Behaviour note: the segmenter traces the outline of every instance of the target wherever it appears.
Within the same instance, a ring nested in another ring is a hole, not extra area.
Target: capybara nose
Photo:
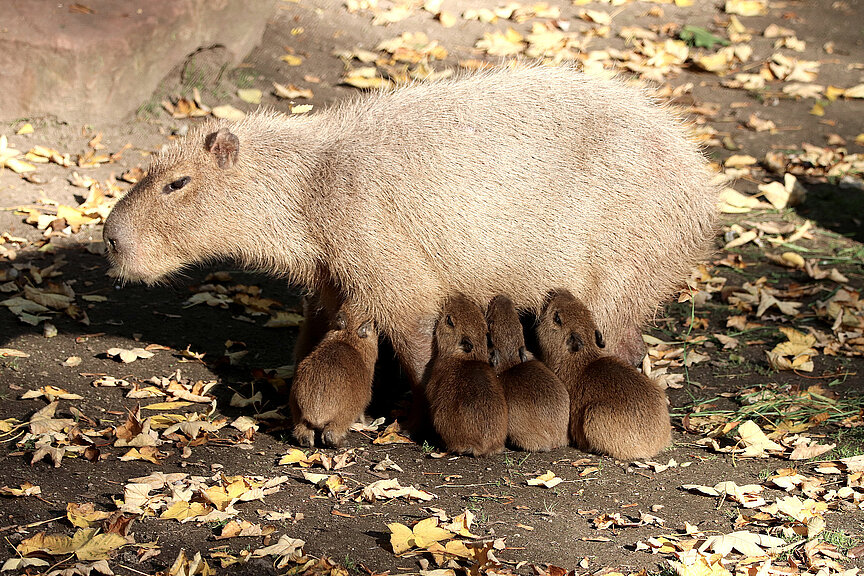
[[[116,254],[123,252],[128,249],[128,239],[124,239],[122,233],[117,226],[112,223],[115,221],[110,218],[106,222],[103,231],[103,239],[109,253]]]

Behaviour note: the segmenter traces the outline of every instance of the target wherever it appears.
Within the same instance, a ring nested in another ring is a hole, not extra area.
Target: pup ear
[[[601,349],[605,348],[606,344],[603,336],[601,332],[600,331],[595,329],[595,337],[596,345]]]
[[[566,344],[571,353],[576,353],[582,350],[584,344],[580,336],[574,332],[571,332],[569,336],[567,337]]]
[[[372,322],[373,321],[369,320],[360,325],[357,331],[358,336],[361,338],[367,338],[370,334],[372,327]]]
[[[492,349],[490,353],[490,365],[494,368],[498,366],[500,362],[500,352],[496,349]]]
[[[339,312],[336,316],[334,322],[335,326],[337,330],[342,330],[346,329],[347,325],[347,321],[343,313]]]
[[[217,165],[221,169],[228,169],[235,165],[238,159],[239,151],[239,141],[238,137],[226,128],[222,128],[210,134],[205,139],[205,148],[213,155]]]

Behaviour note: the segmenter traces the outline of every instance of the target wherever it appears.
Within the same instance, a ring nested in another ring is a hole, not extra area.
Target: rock
[[[21,117],[55,115],[61,120],[71,122],[113,122],[121,120],[149,99],[158,83],[173,69],[199,48],[224,46],[235,63],[257,44],[274,9],[274,1],[236,2],[228,0],[151,0],[147,1],[85,0],[80,3],[59,3],[55,0],[13,0],[6,5],[0,31],[0,120],[13,120]]]

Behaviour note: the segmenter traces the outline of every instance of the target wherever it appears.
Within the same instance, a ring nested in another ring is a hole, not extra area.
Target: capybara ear
[[[490,365],[495,368],[499,365],[500,361],[500,353],[498,349],[492,349],[490,353]]]
[[[205,147],[214,156],[217,166],[221,169],[226,169],[230,168],[236,164],[239,153],[239,141],[238,137],[226,128],[222,128],[210,134],[205,139]]]
[[[599,330],[595,329],[595,338],[596,344],[599,348],[603,349],[606,346],[604,338],[602,334]]]
[[[347,326],[347,321],[343,312],[340,311],[336,316],[334,323],[337,330],[345,330]]]
[[[566,341],[567,346],[572,353],[576,353],[582,350],[584,344],[580,336],[574,332],[571,332]]]
[[[372,326],[372,322],[373,321],[369,320],[360,325],[357,331],[357,335],[361,338],[367,338],[370,334]]]

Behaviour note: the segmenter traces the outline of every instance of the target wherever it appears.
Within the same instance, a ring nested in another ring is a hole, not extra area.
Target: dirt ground
[[[864,301],[860,300],[864,268],[864,3],[857,1],[771,1],[763,14],[744,15],[761,4],[703,2],[560,2],[501,12],[495,21],[468,20],[466,11],[500,4],[458,0],[394,5],[387,2],[282,1],[259,46],[238,69],[222,69],[218,49],[201,52],[170,76],[133,119],[116,126],[69,126],[60,118],[21,118],[0,128],[10,147],[25,153],[40,145],[60,152],[50,163],[18,156],[37,168],[22,175],[0,167],[0,348],[1,529],[8,572],[145,574],[424,573],[598,573],[759,574],[832,574],[864,568],[864,461]],[[727,196],[715,257],[693,276],[694,297],[670,304],[646,331],[652,374],[668,387],[674,427],[672,446],[650,463],[628,463],[567,448],[536,454],[513,451],[486,460],[445,455],[434,444],[385,433],[406,399],[384,353],[371,416],[385,421],[351,434],[344,449],[297,452],[284,416],[300,293],[279,281],[233,269],[231,263],[197,269],[168,287],[118,286],[108,277],[100,226],[114,196],[129,188],[136,168],[147,170],[149,155],[197,121],[183,114],[197,94],[199,107],[227,105],[251,111],[257,88],[262,104],[285,112],[308,103],[320,109],[359,92],[342,81],[363,67],[376,67],[373,84],[427,67],[439,72],[524,56],[536,42],[557,40],[547,57],[575,54],[586,68],[605,67],[627,77],[641,76],[685,113],[718,173],[743,196]],[[713,34],[742,52],[672,43],[687,25]],[[420,491],[397,497],[363,495],[369,484],[389,477]],[[487,34],[510,28],[524,40],[509,38],[510,55],[474,47]],[[807,195],[798,205],[783,193],[784,174],[794,174]],[[312,98],[274,96],[273,82],[314,91]],[[433,517],[450,532],[423,538],[415,522]],[[122,362],[107,351],[145,347],[152,356]],[[378,45],[400,36],[401,62]],[[474,519],[464,534],[450,523],[467,510]],[[550,470],[552,488],[527,483]],[[714,72],[702,57],[715,54],[726,59]],[[38,537],[41,532],[77,537],[73,543]],[[167,485],[151,473],[186,474]],[[145,499],[134,500],[134,487],[150,482]],[[436,563],[435,539],[450,552]],[[171,100],[179,117],[168,114],[161,101]],[[297,554],[284,536],[304,541]],[[54,415],[38,412],[59,398]],[[395,522],[415,531],[407,541]],[[772,439],[750,435],[754,424]],[[94,504],[92,514],[74,506]],[[482,542],[475,550],[457,543]],[[16,134],[28,122],[34,132]]]

